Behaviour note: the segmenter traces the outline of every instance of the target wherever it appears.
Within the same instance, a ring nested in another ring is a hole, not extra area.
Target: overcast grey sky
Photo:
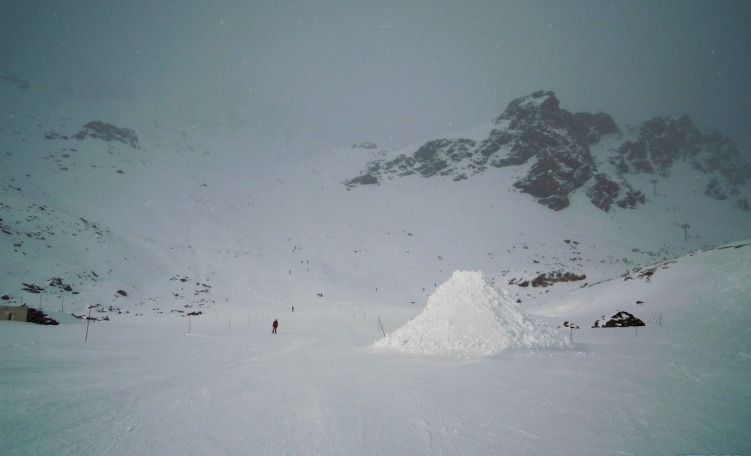
[[[144,98],[170,104],[180,111],[267,109],[280,122],[296,122],[320,132],[322,136],[347,142],[365,140],[396,144],[432,138],[494,119],[512,99],[542,89],[556,91],[563,107],[572,111],[606,111],[622,126],[636,124],[657,115],[688,113],[698,121],[724,132],[745,148],[751,144],[751,1],[566,1],[346,0],[264,1],[238,0],[4,0],[0,5],[0,66],[39,86],[50,85],[86,95]]]

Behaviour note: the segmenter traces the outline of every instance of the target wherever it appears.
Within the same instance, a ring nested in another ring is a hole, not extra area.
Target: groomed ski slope
[[[662,326],[615,329],[589,329],[590,321],[581,320],[571,348],[504,350],[493,356],[418,355],[372,349],[373,342],[381,338],[376,318],[381,317],[388,334],[410,320],[404,313],[388,305],[365,310],[355,302],[319,302],[297,306],[293,314],[288,306],[269,307],[244,315],[206,315],[189,320],[164,315],[146,318],[124,317],[90,325],[89,342],[83,343],[85,325],[75,320],[50,328],[0,321],[1,390],[0,439],[7,455],[255,454],[374,455],[561,454],[748,454],[751,448],[748,432],[751,406],[748,298],[751,294],[751,246],[703,252],[683,258],[656,273],[651,280],[612,281],[578,291],[577,302],[594,302],[608,297],[615,284],[625,284],[624,301],[638,294],[654,312],[663,312]],[[542,307],[553,325],[561,321],[566,303],[571,314],[583,319],[602,312],[602,307],[572,310],[574,300],[551,296]],[[270,334],[272,319],[280,318],[279,335]]]

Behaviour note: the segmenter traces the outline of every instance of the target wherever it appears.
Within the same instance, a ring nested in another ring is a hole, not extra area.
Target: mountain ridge
[[[569,207],[572,193],[582,189],[594,205],[607,213],[614,205],[629,210],[647,202],[644,192],[632,187],[628,176],[647,173],[657,179],[668,176],[673,163],[684,161],[708,178],[704,195],[717,200],[732,199],[738,209],[749,212],[748,184],[751,179],[751,165],[742,158],[739,150],[732,141],[715,131],[703,131],[686,115],[679,117],[656,117],[645,122],[632,132],[624,133],[608,113],[572,113],[560,107],[560,103],[553,91],[537,91],[530,95],[512,100],[502,114],[495,119],[487,138],[480,140],[463,138],[430,140],[414,151],[402,150],[395,158],[371,160],[360,175],[343,182],[347,190],[362,185],[380,184],[384,179],[414,175],[429,177],[436,175],[451,177],[455,181],[467,179],[492,167],[498,168],[531,164],[525,176],[512,183],[513,187],[533,197],[540,204],[556,211]],[[605,151],[604,164],[599,166],[592,152],[606,138],[617,143]]]
[[[584,144],[577,159],[598,170],[616,169],[604,152],[614,148],[619,134],[606,115],[572,114],[560,109],[557,100],[545,95],[512,104],[507,116],[475,129],[477,134],[454,150],[468,177],[444,183],[438,179],[406,179],[349,192],[340,183],[361,168],[364,157],[387,160],[409,149],[384,152],[368,142],[349,147],[314,147],[312,143],[215,128],[212,120],[184,125],[170,118],[169,106],[160,111],[115,109],[110,103],[68,100],[60,112],[50,108],[55,93],[43,88],[22,89],[1,83],[2,96],[10,100],[0,130],[3,150],[0,194],[7,205],[0,208],[0,238],[9,266],[0,280],[0,293],[20,302],[27,296],[19,292],[22,283],[43,284],[54,277],[73,284],[79,295],[65,297],[65,305],[80,311],[90,304],[110,305],[136,313],[243,306],[249,300],[271,306],[286,302],[307,303],[323,300],[400,303],[410,310],[453,270],[485,270],[491,280],[510,285],[517,299],[532,299],[548,291],[512,285],[559,273],[587,276],[587,281],[598,281],[643,263],[676,256],[699,247],[737,240],[748,233],[749,219],[728,220],[739,212],[726,205],[709,206],[686,161],[677,159],[660,183],[660,193],[638,211],[603,211],[594,207],[585,191],[572,191],[566,211],[551,211],[511,185],[536,165],[535,150],[550,144]],[[635,191],[653,192],[648,174],[629,177]],[[526,163],[495,168],[493,160],[519,160],[528,154]],[[477,162],[460,152],[464,148],[484,147]],[[507,135],[518,140],[514,154],[506,154]]]

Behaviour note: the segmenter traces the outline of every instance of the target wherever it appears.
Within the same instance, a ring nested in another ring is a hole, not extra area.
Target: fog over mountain
[[[152,103],[170,106],[175,117],[188,117],[192,123],[205,123],[222,115],[221,126],[239,129],[262,114],[273,123],[301,125],[327,139],[367,140],[386,145],[397,145],[435,137],[482,123],[498,115],[498,107],[521,95],[544,89],[554,90],[571,111],[605,111],[621,125],[635,125],[654,116],[689,114],[697,123],[722,131],[741,146],[750,145],[751,95],[751,5],[744,1],[640,2],[502,2],[404,1],[354,2],[342,0],[266,2],[189,0],[183,2],[126,0],[121,2],[32,0],[8,1],[0,6],[0,67],[28,78],[31,85],[58,88],[60,109],[66,109],[66,96],[134,100],[143,108],[153,107]]]
[[[749,2],[483,1],[399,1],[7,0],[0,3],[0,431],[3,455],[264,454],[478,454],[750,454],[751,290],[750,25]]]

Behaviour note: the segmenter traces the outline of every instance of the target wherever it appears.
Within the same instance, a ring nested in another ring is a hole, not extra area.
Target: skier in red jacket
[[[278,324],[278,320],[275,319],[272,325],[272,333],[275,334],[277,333]]]

